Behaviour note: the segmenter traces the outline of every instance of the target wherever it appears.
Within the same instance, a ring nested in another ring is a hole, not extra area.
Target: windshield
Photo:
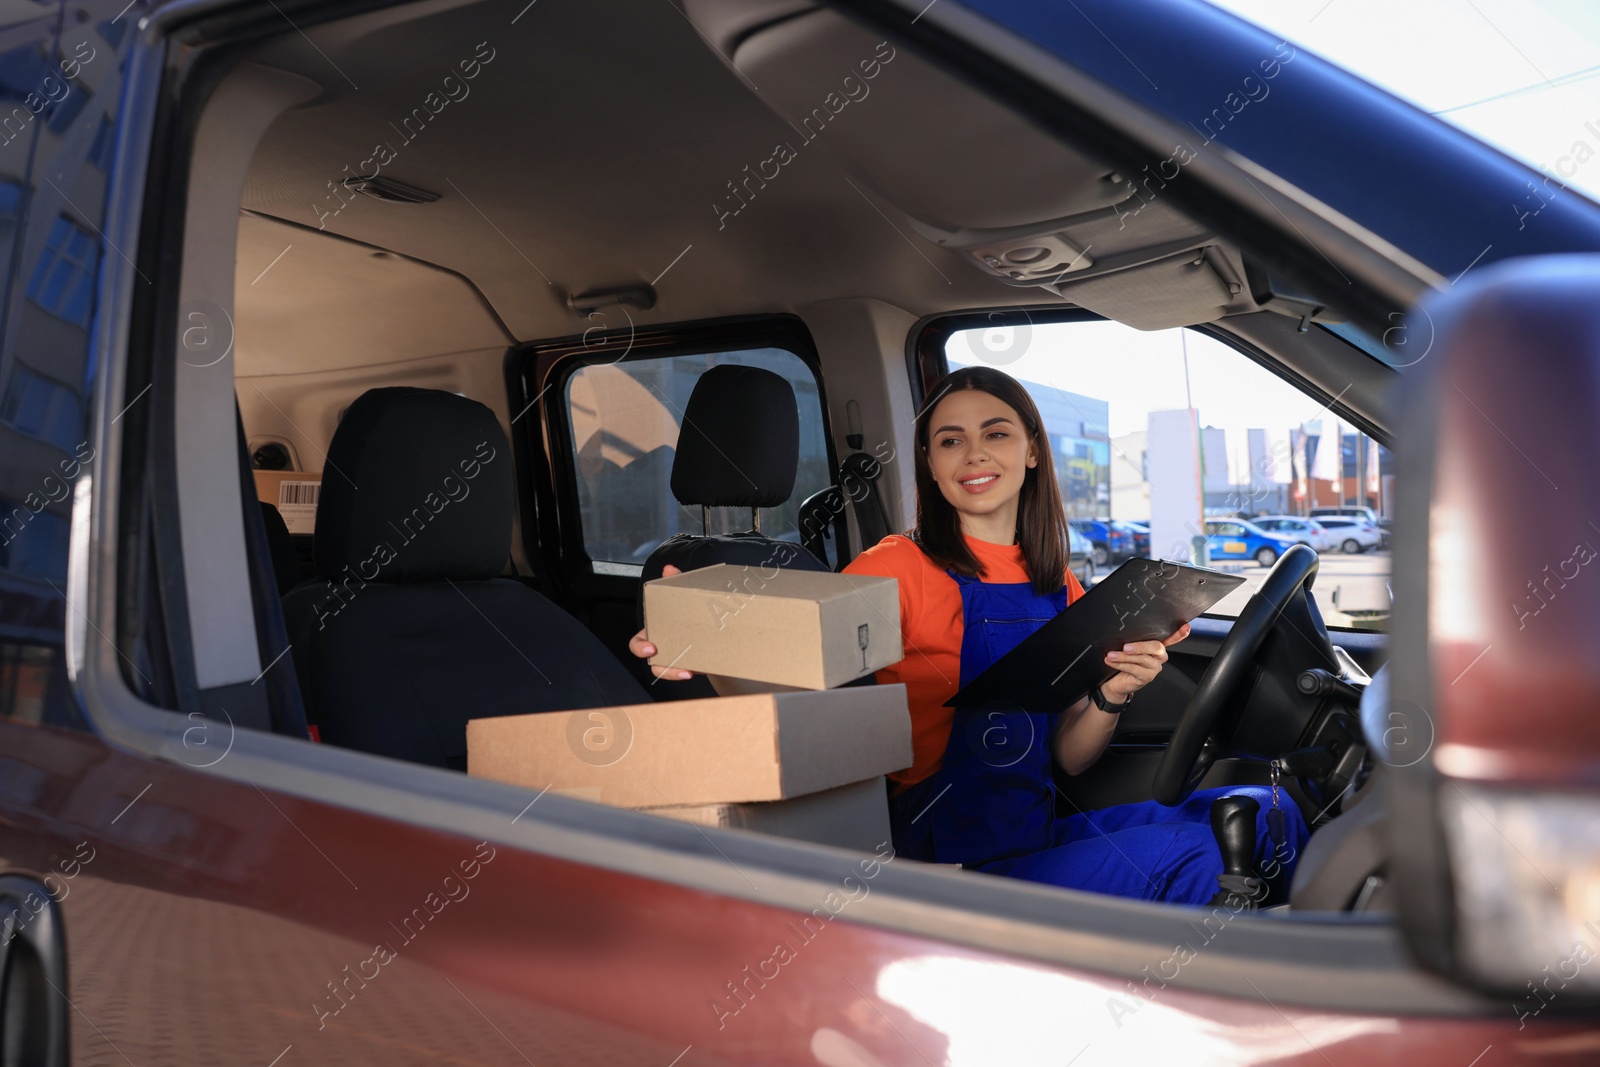
[[[1314,52],[1552,177],[1561,185],[1600,201],[1600,6],[1589,0],[1364,0],[1210,0],[1214,4]]]

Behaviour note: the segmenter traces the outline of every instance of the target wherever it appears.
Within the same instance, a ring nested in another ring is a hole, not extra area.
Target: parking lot
[[[1325,621],[1331,626],[1350,626],[1351,620],[1339,616],[1349,613],[1387,612],[1391,604],[1387,586],[1391,567],[1391,550],[1383,549],[1348,555],[1335,551],[1323,553],[1313,592]],[[1212,611],[1216,614],[1236,616],[1264,582],[1271,569],[1249,561],[1213,562],[1212,569],[1242,576],[1246,583],[1220,602]]]
[[[1345,624],[1334,616],[1336,612],[1386,612],[1391,605],[1387,586],[1391,564],[1391,550],[1385,549],[1349,555],[1338,552],[1323,552],[1313,592],[1320,610],[1330,626]],[[1261,586],[1271,569],[1250,562],[1215,563],[1214,568],[1246,578],[1246,584],[1219,603],[1214,611],[1221,614],[1238,615],[1252,594]]]

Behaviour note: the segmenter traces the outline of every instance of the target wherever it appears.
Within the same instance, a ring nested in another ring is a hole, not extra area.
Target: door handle
[[[0,1067],[66,1067],[69,1058],[66,960],[62,913],[58,903],[42,883],[21,875],[0,875]]]

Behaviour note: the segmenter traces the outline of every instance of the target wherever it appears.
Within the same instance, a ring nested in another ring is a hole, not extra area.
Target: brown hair
[[[938,381],[933,397],[918,417],[916,426],[915,475],[917,494],[916,524],[911,536],[925,554],[939,566],[969,577],[983,578],[983,568],[963,539],[958,511],[945,498],[933,476],[929,461],[931,414],[939,400],[954,392],[973,389],[990,394],[1010,406],[1021,418],[1038,463],[1026,471],[1020,494],[1016,535],[1034,591],[1045,596],[1061,588],[1069,559],[1069,534],[1050,448],[1036,403],[1017,380],[987,365],[960,368]]]

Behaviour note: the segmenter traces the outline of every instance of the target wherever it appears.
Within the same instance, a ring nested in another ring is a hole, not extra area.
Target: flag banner
[[[1293,432],[1294,441],[1293,464],[1296,487],[1293,494],[1296,501],[1305,501],[1308,495],[1307,434],[1303,424],[1300,429]]]
[[[1265,431],[1265,449],[1266,461],[1261,472],[1263,479],[1273,484],[1280,485],[1289,484],[1293,479],[1291,457],[1291,430],[1286,429],[1270,429]]]
[[[1322,432],[1313,458],[1311,475],[1314,480],[1328,482],[1337,489],[1342,487],[1343,466],[1342,445],[1342,429],[1338,420],[1329,416],[1322,419]]]
[[[1367,441],[1366,492],[1371,495],[1379,495],[1381,488],[1379,446],[1377,441],[1369,437]]]
[[[1200,431],[1202,478],[1203,491],[1207,493],[1226,493],[1236,485],[1230,475],[1227,434],[1223,428],[1205,427]]]
[[[1250,455],[1249,431],[1242,432],[1234,430],[1225,432],[1225,446],[1227,475],[1230,486],[1250,486],[1253,482]]]

